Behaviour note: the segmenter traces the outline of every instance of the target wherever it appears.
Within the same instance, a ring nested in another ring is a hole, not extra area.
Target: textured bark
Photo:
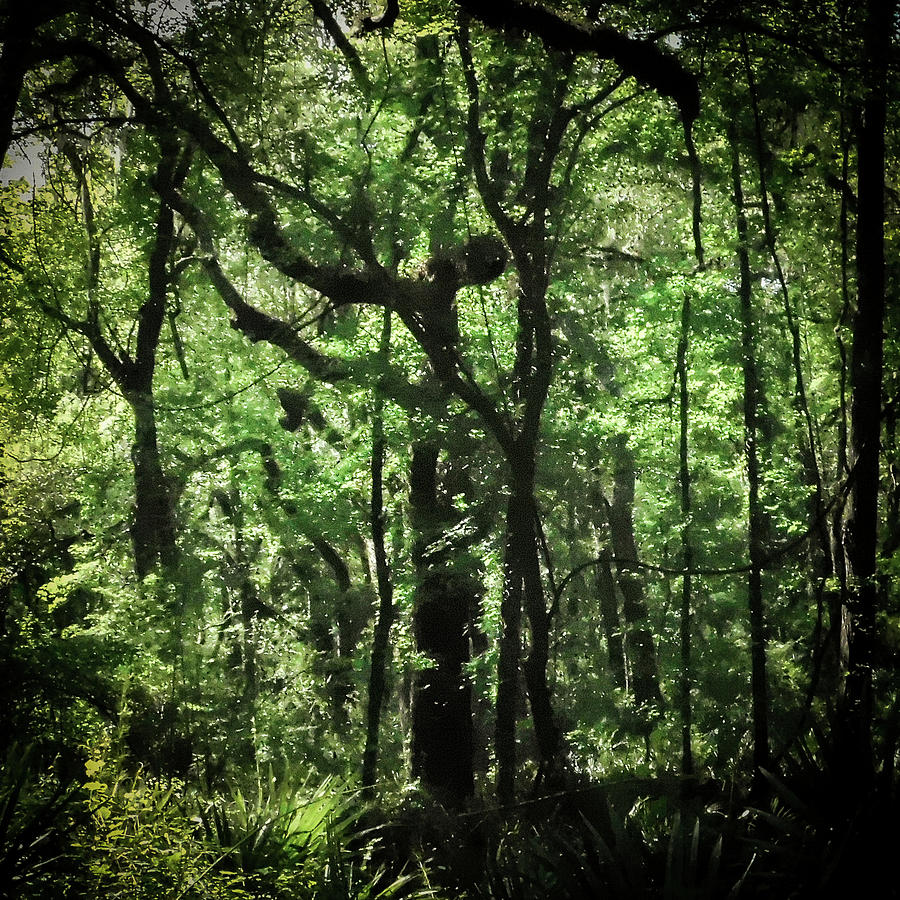
[[[737,251],[740,274],[739,295],[742,332],[742,361],[744,384],[743,404],[746,460],[749,498],[748,533],[750,568],[748,578],[748,601],[751,648],[751,679],[754,771],[758,783],[760,768],[770,768],[768,723],[767,648],[767,634],[761,576],[764,553],[764,539],[765,527],[760,499],[760,476],[758,456],[759,424],[759,395],[760,391],[755,334],[757,328],[752,305],[752,280],[748,249],[748,230],[743,193],[737,129],[731,122],[729,134],[732,156],[732,178],[738,245]]]
[[[165,568],[174,568],[178,559],[176,536],[175,512],[170,490],[160,459],[152,394],[135,393],[125,395],[133,412],[135,423],[135,438],[131,452],[133,468],[135,499],[130,529],[133,547],[136,573],[140,579],[149,574],[158,562]]]
[[[84,335],[132,409],[135,421],[135,434],[132,450],[135,497],[131,528],[136,574],[143,579],[158,563],[167,568],[175,567],[178,559],[174,497],[163,470],[159,451],[153,390],[156,355],[165,314],[170,277],[167,263],[176,242],[173,209],[164,201],[160,202],[155,225],[155,235],[148,263],[147,295],[137,314],[134,356],[116,350],[107,338],[100,323],[100,309],[97,298],[100,281],[100,243],[94,219],[93,201],[83,162],[73,144],[64,144],[63,148],[78,182],[87,247],[85,264],[88,311],[84,320],[73,319],[56,306],[44,305],[45,311],[71,329]],[[163,193],[186,178],[189,156],[179,154],[179,148],[168,139],[161,142],[161,156],[153,182]]]
[[[239,624],[239,638],[231,634],[232,646],[229,654],[231,673],[239,685],[235,724],[237,752],[244,763],[254,765],[256,758],[255,725],[256,703],[258,694],[256,629],[260,606],[258,590],[251,573],[252,555],[248,551],[245,535],[243,507],[239,489],[234,486],[229,492],[219,491],[214,495],[219,507],[231,526],[231,545],[224,553],[223,635],[230,631],[226,626],[237,620]]]
[[[616,595],[616,589],[611,567],[611,557],[608,549],[603,549],[598,556],[599,563],[594,567],[596,588],[598,593],[600,613],[607,645],[608,669],[616,686],[621,689],[626,688],[626,676],[623,634]]]
[[[683,302],[681,320],[681,335],[677,356],[677,376],[679,384],[679,408],[680,430],[679,453],[679,480],[682,523],[681,534],[683,574],[680,619],[680,650],[681,660],[680,683],[680,709],[682,733],[682,775],[692,775],[694,767],[691,742],[692,710],[691,694],[693,685],[691,625],[692,615],[692,589],[691,570],[693,563],[693,551],[690,526],[691,510],[691,476],[689,462],[689,401],[687,357],[689,346],[691,307],[690,298],[686,295]]]
[[[858,140],[856,265],[858,302],[853,320],[853,341],[849,382],[851,391],[849,465],[853,477],[844,521],[843,540],[847,566],[849,629],[845,730],[842,739],[846,765],[856,784],[868,782],[872,775],[873,654],[878,597],[877,574],[878,510],[884,315],[885,309],[884,200],[885,133],[887,98],[887,68],[895,4],[892,0],[869,0],[865,5],[864,38],[864,100]]]
[[[613,442],[614,485],[613,500],[609,510],[609,521],[614,553],[618,561],[618,584],[623,597],[626,654],[630,669],[630,684],[637,710],[645,716],[652,717],[663,707],[663,699],[660,687],[655,643],[648,625],[648,611],[644,595],[643,581],[633,563],[638,557],[633,521],[633,510],[636,478],[633,454],[627,443],[627,437],[620,435]],[[649,718],[645,725],[649,728]]]
[[[501,603],[501,629],[498,651],[498,678],[494,745],[497,765],[497,792],[500,803],[512,803],[515,795],[516,751],[516,725],[520,687],[520,657],[523,586],[518,558],[519,549],[514,536],[515,528],[512,520],[523,515],[521,511],[522,501],[511,496],[507,505],[505,540],[503,587]]]
[[[387,692],[388,671],[391,660],[390,631],[394,617],[393,588],[385,541],[384,501],[383,496],[383,474],[386,449],[383,415],[384,398],[382,392],[383,386],[380,382],[376,388],[376,399],[372,431],[370,521],[374,551],[379,604],[373,639],[367,709],[367,727],[362,770],[362,787],[370,791],[374,786],[377,776],[381,714]],[[386,366],[390,353],[391,331],[391,311],[385,308],[379,348],[382,361]]]
[[[432,665],[414,673],[412,685],[412,772],[432,794],[450,808],[460,808],[474,792],[474,734],[471,684],[464,669],[478,638],[475,622],[480,606],[480,586],[474,578],[459,570],[458,557],[465,548],[448,534],[461,518],[453,506],[452,495],[467,487],[467,477],[457,478],[451,461],[443,480],[438,477],[439,445],[433,441],[421,441],[413,447],[410,478],[410,505],[412,525],[417,535],[413,551],[417,580],[413,623],[417,649],[432,661]]]

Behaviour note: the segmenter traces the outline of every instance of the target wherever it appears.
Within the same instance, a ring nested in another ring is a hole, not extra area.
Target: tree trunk
[[[370,793],[376,783],[379,746],[380,719],[387,692],[387,671],[390,664],[390,631],[394,616],[392,579],[386,552],[383,492],[383,473],[386,450],[383,415],[384,402],[380,378],[376,389],[372,431],[370,519],[375,560],[379,600],[378,614],[374,630],[370,677],[368,688],[367,727],[362,770],[362,786]],[[391,311],[385,308],[379,351],[382,363],[386,366],[390,351],[391,333]]]
[[[450,546],[448,532],[459,519],[452,506],[452,497],[439,497],[437,470],[439,447],[435,442],[420,442],[413,447],[410,500],[412,524],[419,535],[412,552],[418,576],[414,609],[414,631],[418,651],[432,660],[433,665],[414,673],[412,689],[412,772],[434,796],[451,808],[460,808],[474,791],[474,754],[471,686],[464,667],[470,658],[470,640],[473,617],[478,605],[478,585],[464,574],[453,572],[452,560],[462,548]]]
[[[4,18],[1,29],[4,33],[3,47],[0,53],[0,167],[2,165],[13,138],[13,129],[15,114],[27,71],[35,62],[32,45],[37,31],[40,26],[67,11],[67,4],[53,0],[34,0],[28,4],[5,3]]]
[[[744,409],[745,445],[749,498],[748,533],[750,568],[748,579],[748,598],[751,650],[751,678],[754,774],[758,784],[760,769],[770,767],[768,725],[768,693],[766,669],[767,637],[761,578],[765,526],[760,501],[760,477],[758,456],[759,388],[755,336],[757,327],[752,308],[752,286],[748,247],[748,230],[743,193],[737,131],[733,121],[728,130],[732,153],[732,170],[740,278],[739,293],[742,330],[742,360],[744,383]]]
[[[660,687],[655,643],[648,625],[648,611],[644,595],[643,582],[635,566],[638,555],[633,523],[633,510],[636,478],[633,455],[623,434],[614,439],[612,448],[614,471],[613,501],[609,511],[609,521],[614,552],[617,561],[618,581],[623,598],[623,615],[625,626],[625,644],[630,673],[629,683],[632,691],[636,710],[645,719],[644,728],[649,733],[651,720],[661,709],[664,703]]]
[[[857,307],[853,322],[853,342],[850,369],[851,394],[849,460],[852,478],[843,531],[848,580],[849,644],[845,728],[842,737],[844,761],[856,784],[870,782],[873,768],[871,724],[873,711],[872,686],[876,612],[878,603],[876,554],[877,556],[881,401],[883,368],[883,335],[885,302],[884,218],[886,97],[886,77],[895,3],[890,0],[869,0],[865,5],[863,47],[865,94],[858,140],[858,201],[856,262],[857,280]]]
[[[680,706],[682,733],[682,775],[692,775],[694,769],[691,743],[692,709],[691,693],[693,684],[691,631],[692,605],[692,595],[691,568],[693,564],[693,552],[690,527],[691,507],[691,481],[688,450],[689,412],[688,372],[687,359],[689,344],[691,307],[689,297],[686,293],[683,303],[681,319],[681,335],[677,357],[677,373],[680,390],[680,405],[679,482],[680,486],[682,527],[681,532],[683,574],[682,579],[682,597],[680,621],[680,647],[681,661],[680,684]]]
[[[756,162],[759,176],[761,208],[766,244],[780,285],[786,322],[791,336],[791,354],[794,377],[793,405],[798,421],[798,429],[804,432],[798,443],[798,450],[806,484],[810,491],[808,506],[810,533],[808,544],[808,595],[813,604],[821,609],[825,581],[834,571],[832,563],[821,471],[819,463],[815,425],[808,401],[803,367],[800,323],[793,307],[777,247],[776,234],[770,206],[766,162],[767,152],[756,84],[746,39],[742,35],[741,42],[753,114]]]
[[[518,708],[520,675],[521,621],[523,585],[518,557],[519,549],[515,536],[514,520],[528,514],[521,510],[523,499],[511,494],[508,500],[506,519],[503,586],[501,605],[501,628],[498,651],[498,677],[495,731],[495,751],[497,766],[497,791],[499,800],[503,805],[513,802],[515,794],[516,752],[516,724]]]
[[[560,733],[553,714],[551,693],[547,678],[550,642],[549,635],[550,621],[541,580],[537,531],[537,516],[532,489],[521,493],[515,504],[515,513],[509,518],[514,527],[513,543],[517,546],[516,559],[521,572],[524,605],[527,615],[531,639],[528,653],[523,666],[539,759],[538,784],[552,776],[556,768],[560,749]]]
[[[158,560],[164,569],[173,570],[177,564],[178,556],[174,503],[161,463],[158,446],[153,394],[144,392],[126,395],[135,419],[135,437],[131,453],[133,468],[135,497],[131,527],[136,573],[141,579],[148,575]]]
[[[214,496],[231,527],[231,550],[224,548],[225,584],[223,623],[231,625],[237,617],[240,628],[239,640],[230,633],[229,670],[239,687],[235,726],[236,752],[241,764],[256,765],[255,721],[258,690],[256,625],[259,611],[259,596],[251,574],[252,556],[248,555],[244,527],[244,513],[240,491],[236,486],[228,491],[216,491]]]
[[[596,588],[599,600],[600,615],[607,644],[608,670],[616,687],[622,689],[626,688],[626,677],[623,635],[611,566],[610,551],[604,547],[598,554],[599,564],[594,567]]]
[[[414,673],[412,707],[412,772],[434,796],[450,808],[460,808],[474,792],[472,691],[464,666],[470,659],[468,627],[473,599],[472,585],[465,579],[443,573],[433,573],[424,577],[416,589],[414,631],[418,650],[432,661],[432,666]]]
[[[75,320],[53,306],[44,308],[65,325],[83,334],[131,407],[135,421],[135,436],[131,453],[133,465],[135,498],[131,528],[136,574],[142,580],[158,562],[164,569],[173,570],[178,562],[174,498],[162,468],[158,446],[153,384],[157,353],[170,282],[168,262],[176,241],[174,214],[166,202],[161,200],[156,219],[154,241],[149,255],[147,296],[137,315],[134,354],[117,351],[106,338],[101,327],[98,295],[101,276],[101,243],[95,220],[94,207],[86,166],[76,146],[69,141],[61,147],[77,180],[87,246],[85,257],[85,285],[88,298],[88,310],[85,320]],[[179,147],[170,137],[161,141],[161,154],[153,181],[160,190],[182,184],[190,164],[190,153],[179,154]]]
[[[521,473],[514,472],[512,489],[507,504],[503,597],[501,604],[502,631],[499,645],[497,712],[495,741],[498,769],[498,796],[503,803],[511,802],[514,796],[516,752],[515,726],[520,688],[519,672],[521,637],[521,610],[526,610],[531,638],[529,652],[522,667],[530,706],[539,759],[538,782],[552,775],[560,754],[560,732],[554,718],[547,674],[550,617],[547,610],[540,576],[535,509],[532,483],[522,479]]]

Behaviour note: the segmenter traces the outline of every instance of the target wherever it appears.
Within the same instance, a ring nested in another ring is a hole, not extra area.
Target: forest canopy
[[[889,879],[898,830],[900,480],[897,285],[898,24],[895,2],[763,3],[390,0],[382,10],[356,0],[6,0],[0,4],[0,519],[0,759],[0,895],[114,897],[820,897]]]

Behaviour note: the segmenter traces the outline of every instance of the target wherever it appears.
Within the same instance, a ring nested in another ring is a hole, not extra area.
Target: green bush
[[[188,801],[183,783],[173,779],[163,780],[146,777],[141,773],[128,774],[104,746],[94,750],[86,763],[85,801],[89,815],[78,830],[73,846],[80,852],[91,881],[89,897],[135,900],[232,898],[253,896],[241,890],[241,877],[222,867],[214,849],[204,840],[198,821],[187,813]]]

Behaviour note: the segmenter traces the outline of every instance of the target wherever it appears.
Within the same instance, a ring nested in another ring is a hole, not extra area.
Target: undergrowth
[[[414,792],[368,805],[352,782],[329,777],[320,780],[261,777],[252,789],[237,786],[210,795],[176,779],[154,777],[140,768],[131,768],[105,744],[87,751],[83,778],[67,783],[39,764],[30,748],[14,747],[5,762],[0,780],[0,896],[28,899],[50,897],[195,900],[365,900],[426,897],[514,900],[605,898],[612,900],[716,900],[720,898],[820,898],[855,893],[860,896],[898,897],[892,882],[895,850],[900,844],[895,785],[884,778],[849,799],[826,752],[803,744],[782,764],[782,774],[763,773],[763,791],[750,798],[734,787],[674,778],[624,778],[602,784],[572,782],[551,795],[528,799],[504,810],[480,807],[452,813]]]

